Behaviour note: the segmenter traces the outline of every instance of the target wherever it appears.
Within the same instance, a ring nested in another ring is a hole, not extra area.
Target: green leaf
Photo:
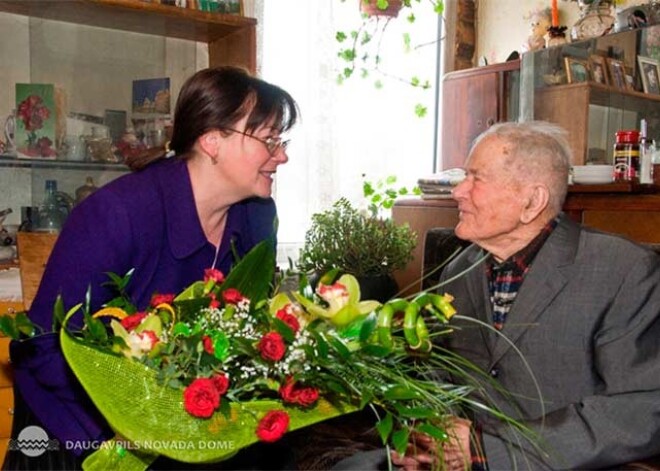
[[[392,415],[388,412],[385,417],[376,423],[376,428],[380,436],[383,443],[387,443],[388,440],[393,429],[393,419]]]
[[[295,339],[295,334],[292,328],[287,324],[281,320],[277,318],[273,318],[273,324],[277,332],[280,333],[284,340],[288,343],[292,343]]]
[[[265,240],[256,245],[253,249],[248,252],[229,273],[222,285],[222,289],[235,288],[245,297],[256,300],[265,298],[269,295],[270,285],[274,277],[275,269],[275,255],[271,240]]]
[[[392,443],[397,453],[401,454],[405,454],[407,447],[409,439],[409,435],[410,433],[408,429],[400,429],[393,433],[392,438]]]
[[[447,433],[445,430],[427,422],[422,422],[424,423],[419,424],[415,427],[418,431],[443,442],[446,442],[449,438]]]
[[[387,400],[412,400],[420,398],[419,393],[415,391],[410,389],[403,385],[395,385],[384,391],[383,397]]]
[[[329,343],[340,356],[344,360],[348,360],[351,354],[349,350],[342,341],[335,337],[329,337]]]
[[[65,318],[65,311],[62,297],[59,293],[55,300],[52,327],[53,332],[58,332],[63,323]]]
[[[415,419],[425,419],[433,417],[437,414],[435,411],[429,408],[423,407],[407,407],[399,403],[395,403],[394,406],[396,408],[399,415],[405,417]]]
[[[90,316],[86,322],[86,326],[89,334],[92,339],[100,343],[103,343],[108,340],[108,336],[106,328],[104,323],[98,319],[91,317]]]
[[[426,109],[428,108],[421,104],[417,104],[416,106],[415,104],[415,113],[417,116],[421,118],[426,116],[428,110]]]
[[[335,39],[336,37],[336,41],[341,42],[345,41],[348,37],[345,33],[341,31],[337,31],[336,34]]]
[[[20,339],[20,333],[16,326],[15,320],[12,316],[6,315],[2,315],[0,318],[0,331],[6,336],[12,339],[16,340]]]
[[[32,322],[24,312],[18,312],[15,317],[15,321],[16,329],[24,335],[30,337],[34,336],[36,332],[35,326]]]
[[[377,323],[377,317],[374,312],[365,318],[362,322],[359,337],[360,342],[366,342],[371,336],[375,330]]]

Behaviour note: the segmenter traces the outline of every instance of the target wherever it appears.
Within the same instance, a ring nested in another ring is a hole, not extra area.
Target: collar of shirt
[[[495,272],[510,271],[519,274],[524,274],[528,269],[539,250],[557,225],[559,219],[555,218],[545,225],[537,236],[526,246],[518,252],[502,262],[498,264],[492,255],[487,259],[486,268],[490,279]]]

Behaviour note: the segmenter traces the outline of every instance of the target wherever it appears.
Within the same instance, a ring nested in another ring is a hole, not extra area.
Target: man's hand
[[[393,463],[406,471],[412,471],[432,469],[441,469],[449,471],[463,471],[470,468],[471,464],[470,441],[470,420],[452,417],[446,426],[449,439],[439,449],[437,441],[426,435],[414,432],[410,436],[409,444],[405,455],[400,455],[393,451],[391,456]]]

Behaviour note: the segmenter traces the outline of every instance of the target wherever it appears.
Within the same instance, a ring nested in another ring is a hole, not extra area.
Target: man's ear
[[[524,224],[528,224],[537,218],[548,206],[550,196],[547,186],[541,184],[537,184],[530,187],[526,196],[526,200],[520,216],[521,220]]]

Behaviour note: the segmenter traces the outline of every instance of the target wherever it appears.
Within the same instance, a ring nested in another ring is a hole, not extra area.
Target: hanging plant
[[[411,86],[426,89],[431,87],[431,79],[419,77],[418,75],[402,76],[386,71],[382,65],[382,57],[385,52],[381,48],[384,38],[388,31],[388,25],[393,21],[405,21],[414,28],[417,19],[416,9],[424,14],[442,15],[444,10],[444,0],[426,0],[422,6],[422,0],[359,0],[362,20],[358,28],[348,31],[336,31],[336,40],[339,44],[338,57],[344,62],[344,67],[337,76],[337,80],[340,84],[357,74],[363,78],[375,77],[374,86],[381,89],[384,85],[382,78],[394,79],[405,83]],[[438,38],[422,44],[413,43],[410,32],[405,32],[402,37],[402,46],[405,51],[409,52],[426,45],[433,44],[443,38]],[[415,113],[421,117],[426,116],[427,108],[420,104],[416,104]],[[423,12],[419,8],[426,8]]]

